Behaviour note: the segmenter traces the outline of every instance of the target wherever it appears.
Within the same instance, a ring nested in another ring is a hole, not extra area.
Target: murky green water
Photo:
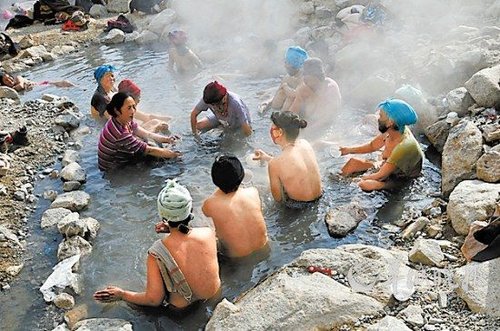
[[[157,219],[156,198],[166,178],[175,178],[188,187],[193,196],[196,219],[194,225],[210,224],[209,220],[203,219],[200,210],[202,202],[215,188],[211,182],[209,169],[214,158],[219,152],[231,152],[243,158],[255,148],[278,152],[269,138],[269,118],[257,115],[258,92],[277,86],[280,79],[261,79],[244,76],[223,81],[229,89],[240,95],[250,108],[255,134],[246,141],[224,141],[215,133],[205,134],[202,144],[196,144],[189,134],[189,113],[201,96],[203,87],[215,74],[237,70],[222,62],[215,64],[192,80],[179,80],[166,72],[167,56],[165,50],[137,49],[125,46],[111,49],[106,47],[88,48],[63,60],[36,68],[25,75],[33,80],[68,79],[79,84],[79,88],[64,90],[49,88],[34,90],[23,98],[30,99],[45,93],[64,94],[76,103],[84,113],[88,114],[90,101],[94,89],[93,68],[104,63],[111,63],[118,67],[117,81],[126,78],[134,79],[143,90],[139,109],[174,116],[171,130],[184,136],[178,147],[184,154],[181,161],[161,163],[147,167],[133,166],[104,179],[97,167],[97,139],[101,125],[88,118],[84,123],[92,128],[92,133],[84,139],[81,165],[87,170],[88,180],[83,189],[91,195],[92,203],[81,215],[95,217],[101,224],[101,230],[93,245],[93,253],[82,259],[81,267],[84,289],[82,294],[76,297],[77,304],[88,304],[89,317],[115,317],[130,320],[136,330],[190,330],[203,328],[217,302],[202,303],[181,316],[173,315],[159,309],[145,309],[129,306],[123,303],[108,305],[97,304],[92,299],[92,292],[108,284],[112,284],[135,290],[142,290],[145,283],[145,260],[147,248],[159,237],[153,230]],[[413,186],[391,195],[380,193],[363,194],[352,182],[331,179],[329,170],[338,168],[343,161],[329,156],[328,147],[322,147],[316,152],[322,169],[325,194],[316,208],[302,212],[284,210],[274,203],[267,187],[267,172],[265,168],[252,169],[254,176],[251,182],[260,190],[270,239],[270,253],[250,261],[221,261],[222,296],[231,300],[250,288],[267,275],[296,257],[305,249],[323,247],[332,248],[344,243],[365,243],[387,247],[391,242],[390,236],[381,226],[396,220],[404,209],[411,205],[423,207],[431,201],[430,194],[439,190],[439,171],[427,161],[424,176],[415,181]],[[40,216],[50,203],[41,199],[37,211],[30,220],[31,235],[26,255],[28,259],[19,279],[13,283],[10,291],[0,293],[0,311],[3,330],[51,329],[54,325],[46,313],[56,308],[44,304],[38,288],[47,277],[56,261],[57,244],[63,239],[55,230],[44,234],[39,227]],[[342,240],[329,238],[323,219],[327,208],[348,202],[354,199],[373,210],[368,220],[361,223],[357,230]],[[348,144],[368,139],[369,135],[357,125],[370,110],[351,110],[340,116],[334,136],[339,142]],[[38,184],[37,193],[55,187],[61,192],[61,181],[46,179]],[[385,204],[379,216],[375,209]]]

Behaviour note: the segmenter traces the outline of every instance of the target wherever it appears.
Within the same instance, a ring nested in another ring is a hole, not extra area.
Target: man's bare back
[[[268,239],[266,227],[261,208],[261,202],[258,191],[251,186],[250,188],[240,188],[234,192],[226,194],[218,188],[204,203],[202,209],[205,215],[212,218],[216,229],[216,235],[225,250],[224,253],[231,257],[241,257],[246,256],[260,249],[266,245]]]

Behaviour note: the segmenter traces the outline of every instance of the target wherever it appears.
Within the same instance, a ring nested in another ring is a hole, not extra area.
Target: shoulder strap
[[[161,273],[166,289],[170,292],[177,292],[180,294],[190,303],[192,299],[193,295],[192,291],[187,282],[182,272],[168,250],[164,245],[161,240],[157,240],[148,251],[148,253],[155,257],[156,261]]]

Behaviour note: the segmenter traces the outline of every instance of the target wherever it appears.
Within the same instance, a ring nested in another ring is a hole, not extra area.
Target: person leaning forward
[[[200,131],[204,132],[215,128],[221,126],[233,131],[241,131],[246,137],[252,134],[251,120],[248,108],[240,97],[236,94],[229,91],[222,85],[215,81],[210,83],[204,88],[203,97],[194,108],[191,113],[191,128],[194,136],[198,137]],[[211,111],[204,119],[196,120],[200,113],[209,109]]]
[[[145,292],[136,292],[119,288],[115,286],[109,286],[94,293],[94,300],[105,303],[120,300],[139,305],[148,306],[158,306],[162,304],[175,308],[185,308],[197,301],[210,299],[218,294],[221,284],[219,272],[215,234],[213,230],[207,227],[191,228],[189,224],[193,218],[192,211],[192,199],[188,189],[172,180],[167,180],[166,185],[159,194],[157,202],[159,215],[164,221],[156,225],[156,232],[169,232],[164,238],[157,241],[148,249],[147,262],[147,283]]]

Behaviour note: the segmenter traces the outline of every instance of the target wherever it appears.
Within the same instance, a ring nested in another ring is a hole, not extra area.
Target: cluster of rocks
[[[75,42],[68,42],[68,44],[57,45],[48,49],[48,46],[43,45],[36,42],[31,35],[28,34],[22,38],[19,42],[22,51],[15,57],[2,62],[2,66],[4,70],[10,73],[25,70],[38,64],[54,61],[57,58],[77,51],[79,44]]]
[[[8,282],[22,270],[22,255],[28,234],[26,224],[29,213],[33,212],[40,196],[34,194],[34,188],[36,181],[48,177],[55,178],[59,177],[59,172],[50,167],[63,152],[68,147],[77,149],[81,148],[81,143],[72,137],[80,137],[82,133],[88,132],[88,128],[79,128],[82,115],[74,104],[66,99],[49,95],[45,95],[42,99],[29,101],[22,105],[16,92],[12,89],[10,98],[4,97],[0,98],[0,115],[2,119],[2,130],[11,132],[23,126],[26,127],[29,144],[25,146],[6,146],[4,153],[0,153],[3,159],[8,160],[8,165],[0,178],[0,205],[1,217],[0,254],[4,262],[0,268],[0,288],[9,289]],[[2,92],[10,88],[2,87]]]

